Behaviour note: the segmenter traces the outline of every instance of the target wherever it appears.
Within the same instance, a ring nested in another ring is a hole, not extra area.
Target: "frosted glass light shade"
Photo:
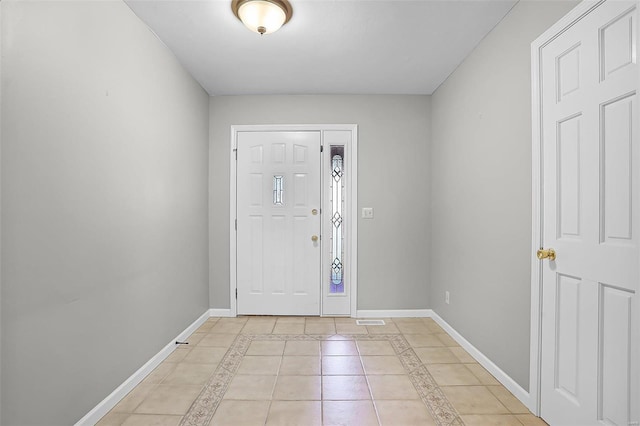
[[[278,30],[282,25],[288,21],[291,15],[291,8],[287,1],[281,0],[233,0],[232,7],[234,13],[244,24],[248,28],[252,31],[262,34],[269,34]]]

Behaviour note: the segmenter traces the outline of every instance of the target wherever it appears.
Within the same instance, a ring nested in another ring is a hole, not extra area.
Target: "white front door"
[[[320,168],[321,152],[319,131],[266,131],[262,132],[242,131],[237,134],[237,314],[289,315],[319,315],[321,251],[320,246],[320,227],[321,187]]]
[[[639,288],[640,198],[640,146],[638,136],[638,68],[636,61],[638,11],[636,2],[608,1],[598,6],[542,49],[541,64],[543,180],[543,241],[545,249],[554,248],[557,258],[542,260],[542,309],[541,416],[552,425],[637,425],[639,418],[638,292]]]

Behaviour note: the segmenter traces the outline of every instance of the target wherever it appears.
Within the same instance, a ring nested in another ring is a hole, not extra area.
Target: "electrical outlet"
[[[450,304],[450,295],[449,291],[445,291],[445,302],[446,304]]]

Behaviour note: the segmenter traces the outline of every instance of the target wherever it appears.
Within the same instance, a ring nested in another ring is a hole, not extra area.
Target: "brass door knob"
[[[556,258],[556,254],[555,250],[551,248],[547,249],[546,250],[541,248],[537,252],[537,258],[541,260],[549,258],[548,259],[553,262]]]
[[[313,235],[311,238],[311,239],[313,242],[317,242],[319,238],[318,237],[317,235]]]

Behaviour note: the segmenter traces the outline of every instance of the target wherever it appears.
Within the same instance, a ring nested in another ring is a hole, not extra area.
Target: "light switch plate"
[[[374,217],[374,212],[373,208],[362,208],[362,218],[367,219],[373,219]]]

